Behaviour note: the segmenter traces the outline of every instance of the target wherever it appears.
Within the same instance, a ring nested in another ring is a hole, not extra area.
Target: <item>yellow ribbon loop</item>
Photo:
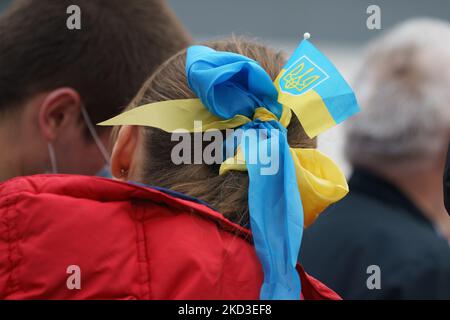
[[[252,121],[248,117],[241,115],[237,115],[231,119],[223,120],[215,116],[207,110],[199,99],[179,99],[177,100],[170,100],[153,103],[134,108],[108,120],[97,124],[102,126],[121,125],[135,125],[152,127],[157,128],[170,133],[179,131],[180,129],[190,132],[213,130],[221,130],[235,128]],[[203,125],[199,128],[195,127],[195,122],[201,122]]]
[[[306,228],[313,223],[320,213],[324,211],[328,206],[340,200],[346,196],[349,191],[349,188],[345,176],[333,160],[316,149],[298,148],[290,148],[296,171],[297,181],[299,187],[304,213],[304,227]]]
[[[306,228],[311,225],[321,212],[322,212],[330,205],[340,200],[348,194],[349,188],[345,176],[333,160],[321,152],[315,149],[299,148],[290,148],[291,153],[294,163],[297,181],[302,201],[304,213],[304,227]],[[246,171],[245,159],[240,147],[238,147],[235,156],[227,159],[220,166],[219,174],[222,175],[230,171]]]

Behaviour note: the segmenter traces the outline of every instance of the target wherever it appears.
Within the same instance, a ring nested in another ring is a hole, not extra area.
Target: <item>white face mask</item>
[[[48,150],[51,166],[51,171],[47,171],[47,173],[50,173],[57,174],[58,172],[56,157],[55,152],[53,146],[49,141],[48,144]]]
[[[107,150],[98,135],[96,131],[84,106],[82,104],[81,109],[81,113],[85,123],[101,154],[104,159],[105,163],[101,170],[97,172],[96,176],[107,177],[111,177],[110,168],[110,157]],[[58,168],[57,163],[56,156],[53,145],[48,141],[48,150],[51,166],[51,173],[56,174],[58,173]]]

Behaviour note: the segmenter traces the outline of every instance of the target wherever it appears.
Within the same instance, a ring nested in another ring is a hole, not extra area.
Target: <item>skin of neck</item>
[[[13,177],[21,175],[23,171],[22,154],[20,146],[20,139],[21,141],[20,133],[14,125],[17,124],[18,115],[11,115],[7,114],[2,116],[0,122],[0,150],[2,150],[0,160],[0,182],[7,180]]]
[[[0,113],[0,182],[7,180],[14,177],[28,175],[45,172],[48,160],[46,145],[39,135],[39,125],[37,120],[37,110],[25,104],[17,111],[8,111]]]
[[[4,138],[4,132],[0,128],[0,150],[2,150],[2,155],[0,161],[0,182],[7,180],[15,176],[20,175],[20,166],[16,161],[19,157],[15,154],[13,150],[10,149],[9,143],[6,142]]]

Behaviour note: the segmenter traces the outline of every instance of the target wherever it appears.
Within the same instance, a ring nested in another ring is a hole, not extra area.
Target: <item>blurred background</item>
[[[249,36],[290,53],[302,38],[305,32],[309,32],[312,36],[311,40],[332,60],[348,81],[352,83],[354,74],[362,55],[362,49],[369,40],[398,23],[409,18],[420,16],[433,17],[450,20],[450,0],[434,0],[430,1],[414,0],[381,0],[377,1],[361,0],[229,0],[168,0],[169,4],[189,29],[198,41],[226,36],[232,33]],[[348,166],[341,152],[341,148],[343,141],[343,126],[338,126],[319,137],[319,148],[336,160],[348,175]],[[370,5],[378,5],[381,9],[381,30],[368,30],[366,23],[369,15],[366,11]],[[12,0],[0,0],[0,12],[6,8]]]
[[[4,10],[10,2],[13,2],[10,0],[0,0],[0,12]]]

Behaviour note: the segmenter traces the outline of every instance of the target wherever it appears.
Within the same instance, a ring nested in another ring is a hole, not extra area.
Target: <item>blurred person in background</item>
[[[42,173],[105,174],[110,155],[104,146],[109,137],[109,129],[94,129],[92,124],[117,114],[129,103],[145,80],[167,58],[189,44],[190,38],[177,18],[162,0],[101,1],[83,0],[15,0],[0,17],[0,150],[0,182],[13,177]],[[77,5],[81,12],[81,30],[70,30],[67,26],[67,7]]]
[[[448,213],[450,214],[450,144],[449,142],[449,147],[447,153],[447,159],[446,166],[444,174],[444,195],[445,205]]]
[[[347,299],[450,299],[450,276],[449,217],[446,212],[443,199],[442,174],[444,170],[447,146],[450,136],[450,26],[447,22],[428,19],[415,19],[398,26],[371,44],[355,83],[355,90],[363,111],[350,122],[347,133],[346,154],[354,170],[349,182],[350,194],[320,217],[316,223],[307,230],[304,237],[300,260],[317,277]],[[379,268],[379,284],[374,288],[368,285],[373,274],[373,265]]]

